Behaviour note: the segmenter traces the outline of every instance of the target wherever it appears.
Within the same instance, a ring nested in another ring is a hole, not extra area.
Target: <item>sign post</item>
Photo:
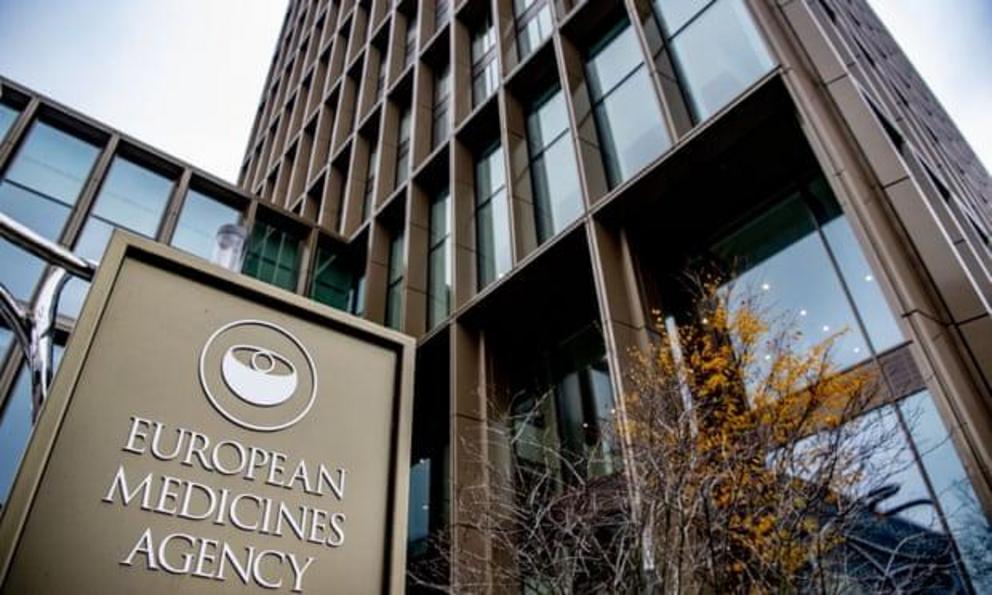
[[[162,246],[118,233],[111,242],[40,418],[0,524],[0,591],[7,593],[243,593],[247,592],[358,593],[402,592],[404,577],[414,340]]]

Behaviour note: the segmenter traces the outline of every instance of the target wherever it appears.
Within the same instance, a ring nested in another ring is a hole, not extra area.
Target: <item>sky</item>
[[[0,0],[0,74],[202,169],[235,182],[287,4],[287,0]]]
[[[287,0],[0,0],[0,73],[96,119],[229,181],[235,180],[286,6]],[[869,0],[988,168],[992,170],[992,0]]]
[[[872,6],[982,161],[987,171],[992,171],[992,0],[868,0]]]

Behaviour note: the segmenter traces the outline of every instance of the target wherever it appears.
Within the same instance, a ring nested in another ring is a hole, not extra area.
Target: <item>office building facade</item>
[[[756,282],[777,305],[797,313],[809,340],[846,327],[835,354],[839,365],[876,368],[884,386],[883,414],[916,458],[900,475],[904,488],[885,506],[899,521],[945,536],[952,545],[952,582],[979,592],[992,581],[987,565],[992,505],[992,188],[987,172],[864,0],[464,0],[291,0],[235,188],[6,81],[0,113],[0,209],[87,257],[98,259],[111,227],[120,226],[209,258],[213,230],[221,223],[241,223],[250,231],[243,273],[418,338],[408,557],[430,556],[431,535],[448,534],[452,555],[446,578],[460,584],[486,573],[487,539],[473,528],[473,503],[464,495],[487,484],[486,471],[474,456],[506,414],[546,406],[539,431],[550,446],[577,452],[595,448],[624,415],[621,399],[630,350],[650,341],[653,310],[677,321],[693,304],[679,275],[704,263],[735,270],[739,282]],[[19,444],[30,434],[31,404],[17,351],[9,348],[2,374],[4,443]],[[5,282],[20,300],[30,301],[43,266],[4,244]],[[623,445],[608,457],[587,457],[591,477],[622,473]],[[67,335],[86,287],[76,282],[63,298],[61,334]],[[16,457],[7,457],[4,482],[16,472]]]

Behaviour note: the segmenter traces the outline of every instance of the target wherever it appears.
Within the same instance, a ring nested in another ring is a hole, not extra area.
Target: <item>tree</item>
[[[489,479],[472,503],[472,526],[490,545],[476,560],[455,551],[458,563],[488,567],[473,582],[449,585],[445,590],[549,593],[602,592],[806,592],[885,591],[959,586],[950,539],[878,513],[877,505],[895,492],[889,479],[914,460],[897,437],[899,428],[871,410],[884,400],[874,373],[867,367],[838,371],[830,355],[839,333],[808,348],[788,313],[775,313],[752,293],[710,280],[698,284],[695,309],[674,328],[658,314],[650,349],[632,352],[616,435],[603,437],[604,447],[574,453],[535,433],[527,416],[543,415],[546,391],[533,408],[490,425],[488,444],[473,454]],[[597,457],[608,457],[623,441],[624,472],[603,476],[592,473]]]

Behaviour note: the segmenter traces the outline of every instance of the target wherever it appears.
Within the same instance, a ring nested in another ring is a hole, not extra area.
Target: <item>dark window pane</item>
[[[311,286],[310,295],[313,299],[320,302],[342,310],[348,310],[349,295],[352,289],[353,279],[347,261],[339,251],[326,247],[320,247],[317,252],[316,266]]]
[[[239,223],[241,216],[240,211],[194,190],[190,190],[186,196],[171,243],[175,247],[182,249],[206,259],[213,259],[217,233],[222,225]]]
[[[244,273],[287,290],[295,292],[299,267],[300,246],[298,238],[288,232],[267,223],[259,221],[255,225],[252,232],[243,268]]]
[[[96,146],[41,122],[35,122],[27,139],[15,158],[6,175],[7,180],[31,189],[36,192],[70,205],[75,203],[100,150]]]
[[[724,106],[772,68],[773,63],[744,3],[740,0],[719,0],[673,39],[672,47],[682,80],[687,89],[696,119],[705,119]]]

